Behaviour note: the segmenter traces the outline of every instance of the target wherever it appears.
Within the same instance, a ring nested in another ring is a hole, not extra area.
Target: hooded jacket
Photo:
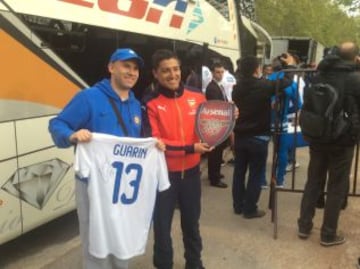
[[[129,137],[140,137],[141,125],[141,107],[139,102],[130,90],[128,100],[122,101],[112,88],[109,79],[104,79],[93,86],[78,93],[74,97],[66,106],[58,116],[50,120],[49,125],[49,130],[56,145],[61,148],[65,148],[72,145],[69,138],[73,133],[81,129],[87,129],[92,132],[104,133],[119,136],[125,136],[124,131],[118,122],[115,112],[110,103],[109,98],[113,99],[122,117],[127,130]]]

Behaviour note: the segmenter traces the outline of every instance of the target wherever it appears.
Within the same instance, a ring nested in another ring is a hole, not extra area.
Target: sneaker
[[[270,187],[267,185],[261,185],[261,189],[264,190],[268,189]]]
[[[282,184],[280,184],[275,186],[277,187],[275,188],[282,189],[284,188],[284,185]]]
[[[264,216],[265,216],[266,212],[265,214],[265,211],[261,210],[258,210],[253,213],[247,214],[244,213],[243,216],[244,218],[249,219],[256,218],[260,218]]]
[[[291,172],[293,169],[293,164],[291,163],[289,164],[288,164],[286,168],[286,172]],[[296,162],[295,165],[295,169],[301,166],[300,165],[300,164]]]
[[[227,184],[221,181],[217,182],[214,182],[210,183],[211,186],[219,188],[227,188],[228,186]]]
[[[345,241],[346,241],[344,236],[340,235],[336,235],[334,239],[332,240],[323,240],[321,239],[320,243],[321,245],[326,247],[331,246],[339,245],[345,243]]]
[[[308,238],[309,238],[310,234],[310,232],[306,232],[299,230],[298,233],[297,232],[299,238],[304,240]]]

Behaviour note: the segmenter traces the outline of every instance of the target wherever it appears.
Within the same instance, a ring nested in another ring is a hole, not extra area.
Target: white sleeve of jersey
[[[89,144],[79,143],[76,148],[74,166],[74,170],[76,175],[82,179],[87,178],[89,177],[90,173],[91,162],[89,156],[89,149],[88,145],[91,145]]]
[[[160,152],[158,155],[157,168],[158,166],[157,176],[159,180],[158,185],[158,191],[163,191],[169,188],[170,186],[168,171],[166,163],[165,156],[164,152]]]
[[[210,70],[207,66],[202,66],[202,92],[205,93],[206,91],[206,89],[209,83],[211,82],[212,78],[212,74]]]

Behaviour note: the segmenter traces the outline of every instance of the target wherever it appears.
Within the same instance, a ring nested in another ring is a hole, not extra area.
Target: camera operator
[[[302,103],[298,93],[298,83],[293,79],[292,84],[285,88],[284,93],[280,98],[273,98],[272,103],[273,110],[272,111],[272,126],[275,133],[274,139],[277,146],[278,162],[276,168],[276,186],[279,188],[284,188],[286,169],[288,165],[288,158],[289,152],[293,152],[295,146],[292,139],[288,139],[288,115],[297,112],[301,107]],[[284,53],[278,57],[281,64],[273,74],[267,79],[274,81],[283,76],[284,74],[283,70],[287,68],[285,60],[291,57],[295,57],[289,53]]]
[[[275,94],[277,82],[259,78],[261,75],[261,69],[258,60],[255,56],[246,56],[240,59],[239,80],[235,86],[232,94],[233,100],[240,112],[234,129],[235,137],[235,161],[232,190],[234,214],[242,214],[246,218],[257,218],[265,216],[265,212],[258,209],[257,205],[261,190],[261,180],[265,172],[266,163],[268,148],[268,144],[270,137],[271,97]],[[283,89],[291,85],[292,79],[285,76],[279,80],[279,89]],[[290,55],[283,59],[286,66],[292,66],[296,63],[293,57]],[[245,176],[248,168],[249,170],[249,180],[245,188]]]

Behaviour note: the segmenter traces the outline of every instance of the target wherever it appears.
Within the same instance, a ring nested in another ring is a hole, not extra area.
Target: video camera
[[[340,50],[338,46],[334,46],[326,48],[325,47],[323,55],[324,57],[327,56],[339,56],[340,54]]]

